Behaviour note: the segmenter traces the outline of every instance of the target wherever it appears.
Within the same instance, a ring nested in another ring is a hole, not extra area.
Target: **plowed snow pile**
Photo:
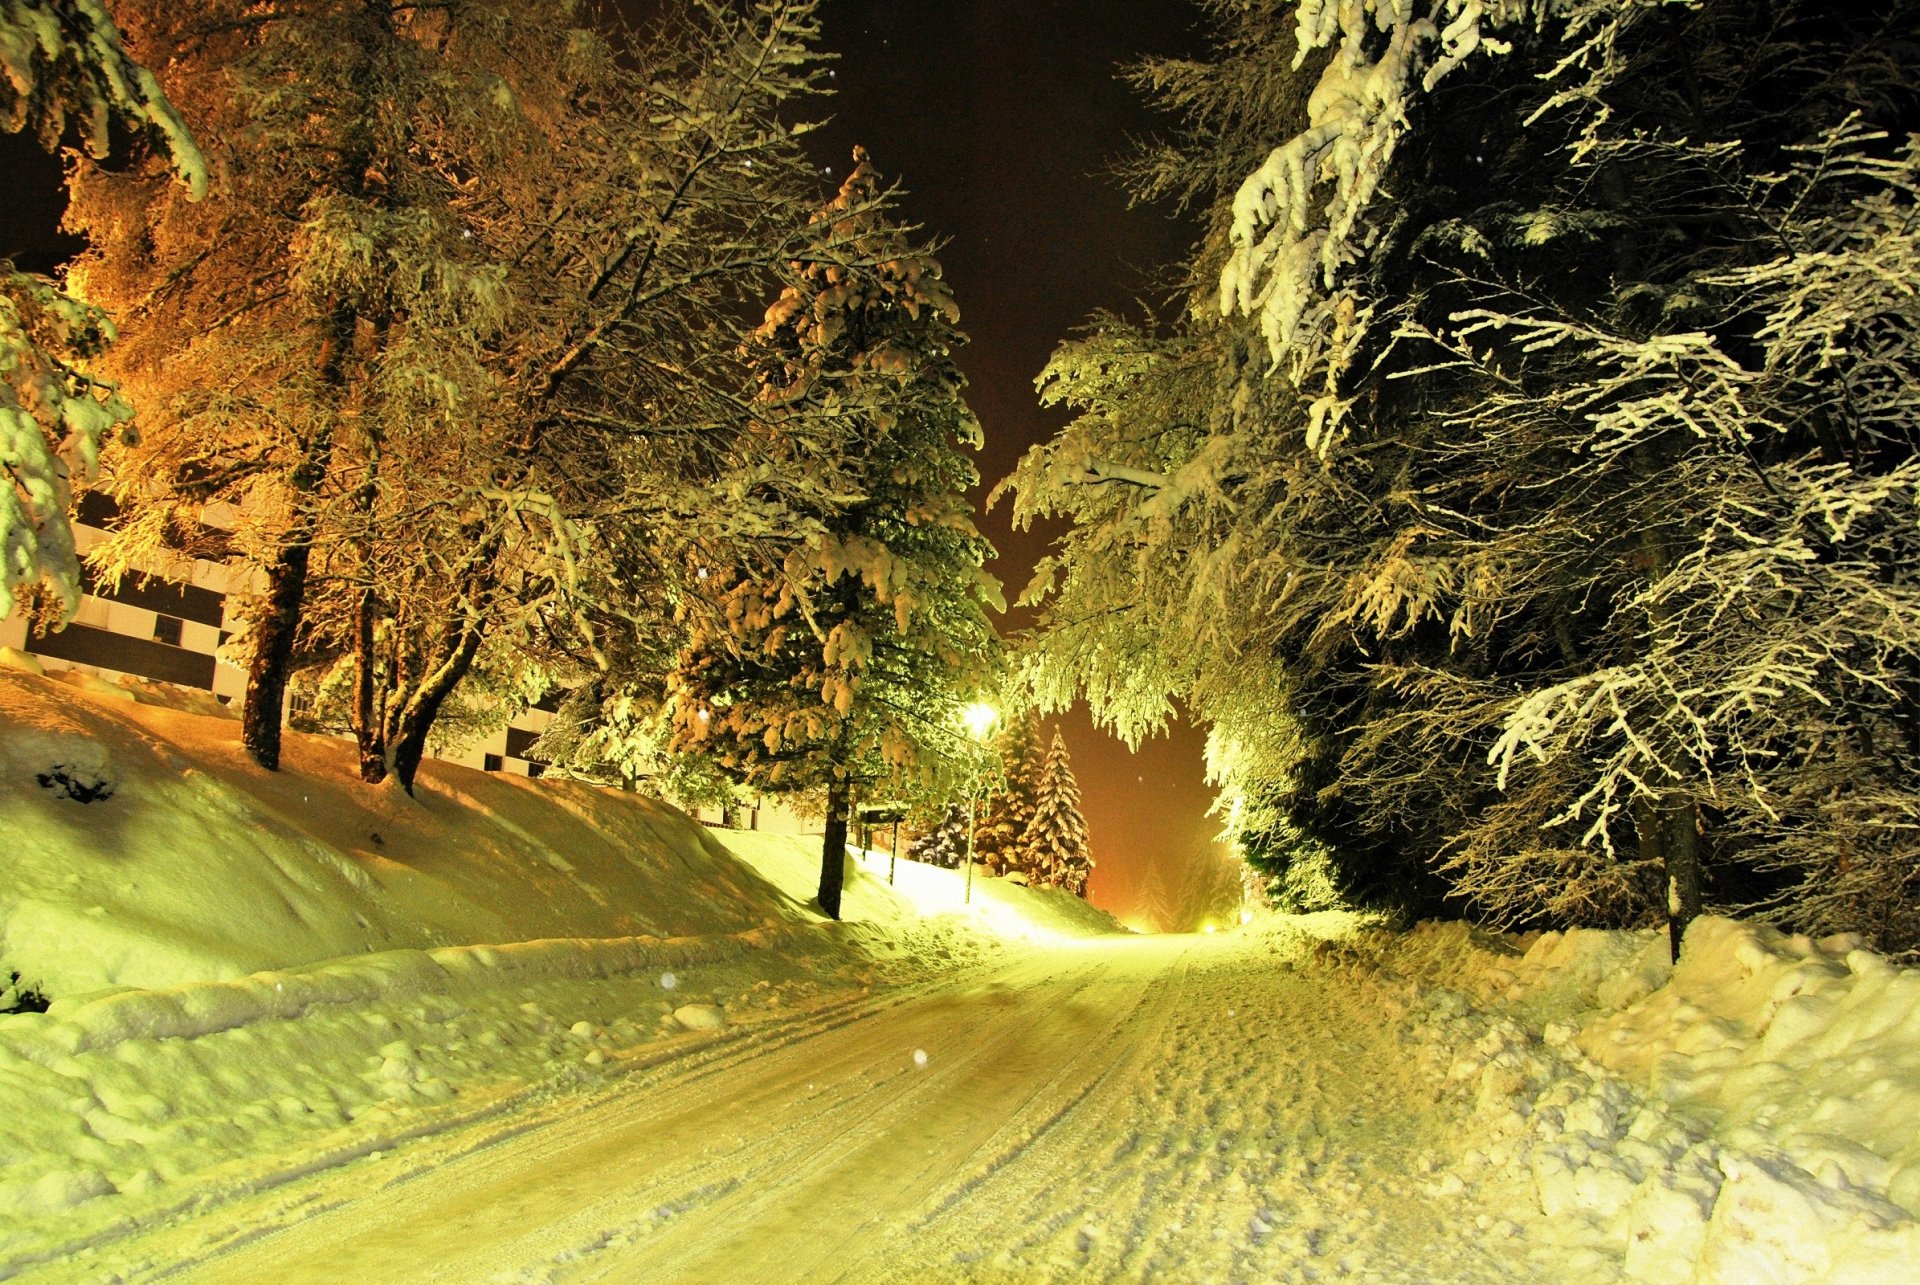
[[[1649,1282],[1901,1282],[1920,1278],[1920,977],[1866,950],[1849,935],[1817,941],[1710,916],[1691,926],[1678,967],[1671,966],[1666,934],[1582,931],[1540,935],[1522,955],[1457,925],[1423,925],[1405,938],[1379,940],[1378,960],[1410,976],[1411,1003],[1434,1048],[1451,1051],[1445,1079],[1474,1098],[1479,1139],[1465,1151],[1456,1176],[1467,1183],[1490,1173],[1525,1185],[1573,1257],[1603,1278],[1610,1267]]]

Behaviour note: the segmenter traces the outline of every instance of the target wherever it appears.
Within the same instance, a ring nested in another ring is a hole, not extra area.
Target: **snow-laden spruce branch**
[[[1380,188],[1420,110],[1419,101],[1469,59],[1510,54],[1512,45],[1495,33],[1560,24],[1573,46],[1548,78],[1588,77],[1539,109],[1545,112],[1595,93],[1622,28],[1652,0],[1333,0],[1300,0],[1296,12],[1296,70],[1317,57],[1322,70],[1307,102],[1305,128],[1279,144],[1241,181],[1231,203],[1229,252],[1219,272],[1217,301],[1220,312],[1255,317],[1273,367],[1308,396],[1308,448],[1324,458],[1342,434],[1350,407],[1339,389],[1373,322],[1374,305],[1346,281],[1378,240]]]

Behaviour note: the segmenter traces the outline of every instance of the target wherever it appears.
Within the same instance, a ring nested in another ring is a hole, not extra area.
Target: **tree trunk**
[[[459,626],[448,642],[441,659],[431,667],[402,713],[395,736],[389,748],[393,771],[408,794],[412,794],[416,775],[423,758],[427,737],[445,701],[469,670],[484,635],[484,621],[473,617]]]
[[[822,852],[822,863],[818,899],[822,910],[830,918],[839,919],[844,876],[850,788],[844,776],[837,774],[829,788]]]
[[[267,572],[266,610],[255,623],[255,639],[243,711],[243,745],[250,757],[268,771],[279,770],[283,707],[296,634],[302,615],[315,525],[310,501],[327,477],[332,449],[332,429],[323,426],[303,447],[301,459],[289,478],[294,517]],[[321,385],[337,390],[345,381],[345,363],[357,317],[351,309],[342,308],[331,316],[319,360]]]
[[[1698,804],[1679,795],[1672,769],[1662,764],[1657,769],[1663,788],[1658,796],[1647,801],[1638,819],[1643,859],[1659,860],[1665,883],[1671,961],[1678,963],[1685,930],[1703,909]],[[1649,525],[1640,531],[1640,545],[1649,584],[1656,584],[1671,569],[1674,559],[1665,533]],[[1636,453],[1637,471],[1645,478],[1667,465],[1657,442]],[[1649,621],[1656,631],[1665,623],[1666,613],[1655,604]],[[1676,747],[1668,746],[1664,764],[1680,761]]]
[[[1685,931],[1702,910],[1702,881],[1699,855],[1697,805],[1689,802],[1667,804],[1661,808],[1662,820],[1671,961],[1678,964]]]
[[[1660,800],[1641,803],[1636,818],[1642,859],[1660,867],[1665,885],[1671,960],[1677,964],[1687,927],[1702,911],[1702,873],[1699,852],[1697,805],[1669,794]]]
[[[281,750],[283,707],[295,635],[301,616],[310,555],[307,532],[295,531],[268,567],[264,612],[254,623],[255,638],[243,706],[243,745],[250,758],[266,771],[278,771]]]

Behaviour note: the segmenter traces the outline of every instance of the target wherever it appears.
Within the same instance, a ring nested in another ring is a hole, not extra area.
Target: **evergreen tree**
[[[1137,78],[1181,116],[1180,132],[1134,166],[1143,191],[1203,205],[1209,221],[1190,273],[1209,285],[1171,325],[1128,326],[1106,317],[1055,355],[1044,389],[1077,419],[1015,474],[1019,517],[1068,516],[1075,525],[1028,593],[1047,610],[1028,678],[1051,706],[1084,692],[1100,717],[1137,736],[1181,697],[1209,725],[1210,768],[1244,813],[1236,838],[1267,870],[1425,909],[1443,892],[1508,921],[1620,924],[1666,919],[1675,941],[1701,904],[1760,906],[1794,927],[1866,929],[1891,946],[1920,940],[1913,880],[1920,615],[1910,601],[1911,525],[1892,519],[1915,465],[1920,318],[1900,282],[1911,264],[1915,7],[1844,13],[1797,0],[1640,6],[1598,1],[1393,9],[1305,0],[1293,6],[1210,5],[1223,33],[1213,60],[1148,65]]]
[[[942,813],[933,827],[915,836],[905,855],[914,860],[948,869],[959,869],[966,859],[967,831],[967,816],[965,806],[951,803]]]
[[[277,767],[283,694],[310,632],[314,581],[333,575],[351,580],[367,627],[366,596],[394,592],[393,569],[432,566],[434,519],[462,502],[493,452],[489,362],[513,305],[504,265],[490,257],[465,211],[473,186],[497,179],[503,157],[524,139],[526,122],[503,74],[530,40],[501,3],[428,10],[379,0],[178,5],[128,0],[129,25],[141,48],[179,72],[182,111],[213,148],[216,197],[194,210],[164,191],[151,169],[76,178],[69,221],[90,239],[74,277],[90,295],[128,312],[127,337],[113,366],[142,399],[145,434],[109,459],[123,519],[101,556],[110,572],[126,572],[209,542],[199,519],[211,510],[264,584],[249,614],[244,741],[256,763]],[[397,526],[405,538],[379,540],[381,522]],[[411,544],[376,561],[371,548]]]
[[[516,693],[530,654],[552,673],[609,675],[608,700],[630,700],[646,679],[608,672],[619,658],[657,681],[673,654],[672,606],[700,548],[769,543],[791,493],[818,494],[817,479],[770,454],[739,398],[753,304],[777,286],[805,236],[818,180],[781,115],[821,77],[812,4],[674,0],[641,33],[586,30],[567,0],[418,7],[377,0],[176,7],[137,0],[144,46],[194,72],[188,114],[222,140],[226,193],[217,218],[192,220],[139,172],[83,186],[73,208],[100,257],[85,267],[89,286],[142,307],[125,354],[127,379],[155,410],[146,446],[116,465],[116,488],[130,514],[106,555],[120,569],[195,537],[199,510],[219,510],[267,587],[251,618],[247,744],[262,763],[276,755],[280,687],[298,666],[336,666],[369,781],[393,772],[407,788],[442,713],[463,717],[455,689],[476,671],[491,695]]]
[[[1174,932],[1180,926],[1171,891],[1160,861],[1153,856],[1148,856],[1133,882],[1126,916],[1149,932]]]
[[[755,400],[766,436],[793,455],[788,467],[845,482],[845,497],[789,513],[793,542],[777,566],[742,564],[711,569],[705,600],[682,616],[690,636],[672,680],[675,748],[710,757],[743,782],[772,791],[812,790],[825,797],[820,905],[830,917],[838,914],[850,798],[869,783],[953,770],[953,737],[961,705],[989,679],[997,643],[984,611],[998,601],[998,586],[980,568],[990,549],[976,531],[964,492],[978,477],[965,452],[979,444],[979,427],[960,395],[964,382],[951,353],[964,340],[937,261],[888,218],[886,196],[863,151],[853,170],[815,222],[823,253],[795,263],[795,280],[770,307],[752,342],[761,377]]]
[[[1041,886],[1059,887],[1084,898],[1087,879],[1094,866],[1085,819],[1080,809],[1080,796],[1062,733],[1056,728],[1042,768],[1036,793],[1034,811],[1023,846],[1028,855],[1031,881]]]
[[[1047,757],[1038,715],[1028,714],[1004,726],[991,747],[998,764],[982,787],[986,792],[974,826],[976,860],[1000,877],[1017,871],[1033,876],[1037,864],[1030,838],[1038,791]]]

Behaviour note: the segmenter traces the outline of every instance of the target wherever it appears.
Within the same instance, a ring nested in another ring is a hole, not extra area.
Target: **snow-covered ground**
[[[1265,917],[1235,933],[1141,939],[1074,899],[981,879],[966,907],[954,872],[863,856],[838,925],[808,909],[818,857],[803,839],[708,830],[637,795],[426,765],[418,800],[355,784],[348,745],[295,736],[278,776],[245,763],[234,722],[153,689],[140,693],[0,671],[0,963],[52,997],[50,1011],[0,1019],[0,1274],[42,1279],[492,1280],[1907,1281],[1920,1263],[1920,978],[1842,939],[1810,942],[1719,919],[1696,924],[1677,971],[1653,934],[1575,932],[1525,941],[1438,924],[1395,935],[1348,916]]]

